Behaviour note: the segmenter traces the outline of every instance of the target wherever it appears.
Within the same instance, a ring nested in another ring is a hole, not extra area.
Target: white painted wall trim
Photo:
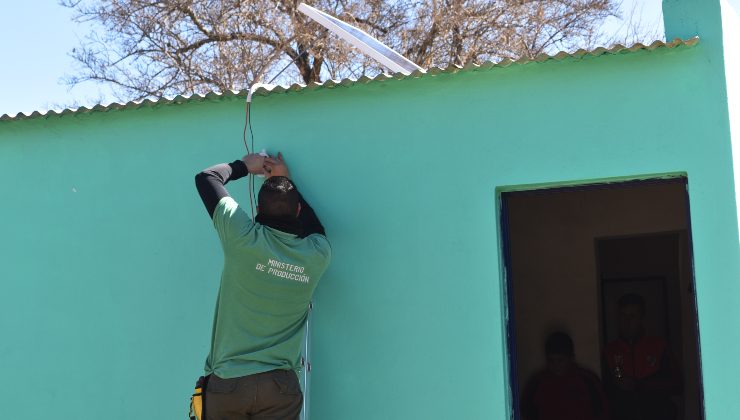
[[[734,179],[738,224],[740,228],[740,0],[721,0],[724,52],[725,74],[727,86],[728,103],[734,167]]]

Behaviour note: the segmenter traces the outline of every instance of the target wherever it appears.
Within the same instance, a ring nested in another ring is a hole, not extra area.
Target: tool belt
[[[189,420],[205,420],[205,399],[207,386],[210,375],[208,376],[203,376],[199,377],[196,383],[194,392],[191,397],[189,411]]]

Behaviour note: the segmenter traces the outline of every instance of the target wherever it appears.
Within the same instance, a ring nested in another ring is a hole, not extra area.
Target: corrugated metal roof
[[[419,71],[406,75],[399,73],[390,75],[380,74],[372,78],[364,76],[358,79],[329,80],[322,83],[315,83],[307,85],[295,84],[288,86],[277,86],[269,88],[262,87],[256,90],[253,94],[263,96],[278,93],[355,85],[394,79],[398,80],[411,78],[432,77],[438,74],[448,74],[469,71],[487,70],[498,67],[502,68],[518,64],[539,63],[551,60],[562,60],[568,58],[582,58],[586,56],[594,56],[622,54],[644,50],[652,51],[657,49],[683,47],[691,47],[699,43],[699,37],[695,37],[684,40],[678,38],[670,42],[656,41],[648,45],[637,43],[628,47],[618,44],[610,48],[601,47],[591,50],[580,49],[572,53],[562,52],[553,55],[541,54],[533,59],[523,58],[516,60],[505,59],[499,62],[485,62],[481,64],[470,64],[463,66],[452,65],[445,68],[433,67],[429,69],[424,73]],[[164,98],[156,100],[131,101],[124,103],[113,103],[106,105],[96,105],[90,108],[84,106],[76,109],[51,110],[44,112],[35,111],[30,114],[18,113],[14,116],[4,114],[0,117],[0,121],[21,120],[73,114],[82,114],[94,112],[104,112],[121,109],[133,109],[158,105],[183,103],[194,101],[215,100],[228,97],[247,97],[248,90],[239,91],[211,92],[206,94],[178,95],[172,98]]]

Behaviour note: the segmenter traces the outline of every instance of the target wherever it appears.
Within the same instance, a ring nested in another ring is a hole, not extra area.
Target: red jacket
[[[656,337],[642,337],[633,346],[620,339],[613,341],[607,345],[604,351],[605,357],[605,361],[612,375],[616,377],[616,373],[620,368],[622,376],[631,377],[640,380],[655,374],[660,370],[664,362],[664,358],[666,354],[667,343],[663,339]]]

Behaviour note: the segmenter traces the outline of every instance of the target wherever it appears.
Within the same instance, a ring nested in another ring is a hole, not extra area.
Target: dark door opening
[[[686,177],[502,193],[502,221],[505,257],[508,322],[507,328],[511,386],[514,403],[512,418],[528,420],[547,417],[536,410],[550,410],[571,398],[563,389],[581,389],[584,399],[573,398],[569,413],[589,412],[603,406],[613,420],[626,415],[608,407],[610,401],[625,405],[619,393],[626,389],[631,397],[638,388],[660,393],[644,397],[650,402],[638,404],[636,410],[648,410],[647,405],[662,406],[662,415],[673,420],[693,420],[704,418],[698,342],[699,337],[691,260],[691,246]],[[641,332],[628,340],[619,300],[627,295],[636,295],[645,309],[635,322]],[[569,338],[575,364],[558,365],[553,355],[564,352]],[[628,360],[613,347],[625,339],[630,353]],[[577,378],[566,385],[562,382],[562,365]],[[665,377],[670,370],[674,382],[655,380]],[[669,359],[674,369],[666,368]],[[591,381],[591,373],[600,380]]]

